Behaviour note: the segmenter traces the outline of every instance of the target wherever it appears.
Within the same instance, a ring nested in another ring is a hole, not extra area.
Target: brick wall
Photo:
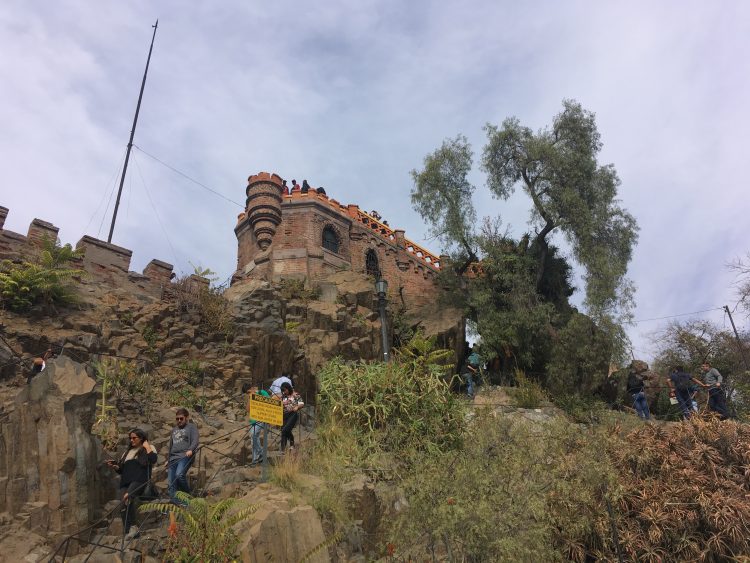
[[[238,269],[235,280],[243,276],[277,279],[285,277],[312,280],[343,268],[366,273],[366,253],[371,250],[377,254],[381,274],[389,283],[390,298],[400,300],[409,306],[418,306],[434,300],[435,278],[440,266],[438,257],[406,239],[403,230],[393,229],[364,213],[355,205],[344,205],[312,190],[304,195],[295,189],[290,193],[282,189],[281,218],[264,258],[267,262],[264,268],[258,267],[258,256],[262,255],[260,245],[253,239],[249,222],[249,211],[240,216],[240,222],[235,230],[238,240]],[[338,252],[333,252],[323,247],[323,229],[332,228],[337,236],[339,244]],[[253,188],[248,187],[248,202]]]

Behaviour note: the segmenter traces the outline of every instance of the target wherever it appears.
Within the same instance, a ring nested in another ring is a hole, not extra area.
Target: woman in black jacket
[[[122,499],[124,507],[122,513],[124,531],[128,536],[133,537],[138,534],[138,527],[133,525],[136,510],[135,503],[138,497],[142,494],[150,476],[151,466],[155,464],[157,460],[156,449],[150,444],[144,431],[137,428],[129,432],[130,448],[123,454],[118,462],[110,460],[106,463],[120,475],[120,483],[118,493],[118,497]]]

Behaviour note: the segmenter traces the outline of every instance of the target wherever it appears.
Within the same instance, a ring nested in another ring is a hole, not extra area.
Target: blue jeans
[[[472,398],[474,397],[474,386],[473,375],[470,371],[463,374],[463,376],[466,382],[466,391],[468,396]]]
[[[642,391],[632,395],[634,407],[639,417],[643,419],[648,420],[650,416],[648,405],[645,395],[646,394]]]
[[[265,425],[264,423],[257,422],[250,426],[250,430],[252,441],[252,463],[256,463],[261,460],[263,451],[260,439]]]
[[[678,400],[678,404],[682,412],[683,418],[686,419],[690,418],[693,412],[692,407],[692,400],[689,389],[675,389],[675,396]]]
[[[174,500],[176,491],[182,491],[189,494],[191,492],[187,478],[187,473],[193,462],[194,456],[182,458],[169,463],[168,472],[168,493],[170,498]]]

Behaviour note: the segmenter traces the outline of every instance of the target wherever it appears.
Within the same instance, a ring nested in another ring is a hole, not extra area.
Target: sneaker
[[[131,540],[139,536],[140,530],[139,532],[139,527],[136,525],[132,525],[125,536],[126,541],[127,540]]]

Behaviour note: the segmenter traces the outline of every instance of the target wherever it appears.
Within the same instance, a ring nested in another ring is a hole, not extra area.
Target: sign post
[[[249,403],[249,418],[253,419],[260,423],[264,423],[263,442],[263,456],[261,482],[266,482],[268,478],[268,425],[283,426],[283,407],[281,402],[278,398],[272,397],[268,397],[255,393],[251,393]]]

